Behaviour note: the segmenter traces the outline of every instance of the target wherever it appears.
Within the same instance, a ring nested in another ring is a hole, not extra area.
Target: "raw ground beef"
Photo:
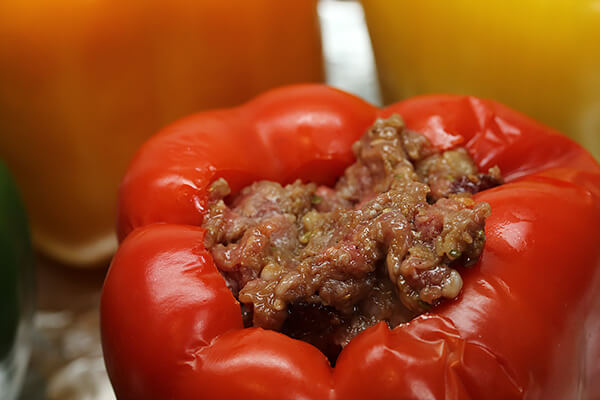
[[[455,267],[471,265],[479,259],[485,242],[484,224],[491,207],[486,203],[474,203],[471,194],[503,183],[499,169],[495,167],[481,174],[466,150],[459,148],[439,153],[422,134],[405,129],[399,116],[384,120],[378,120],[353,147],[356,159],[333,188],[297,181],[285,187],[275,182],[259,181],[245,188],[228,203],[223,200],[231,193],[226,181],[219,179],[210,188],[209,212],[203,225],[207,230],[205,243],[232,292],[240,301],[245,325],[277,330],[318,346],[332,361],[354,335],[380,321],[386,321],[391,328],[426,311],[444,299],[453,299],[461,291],[462,279]]]

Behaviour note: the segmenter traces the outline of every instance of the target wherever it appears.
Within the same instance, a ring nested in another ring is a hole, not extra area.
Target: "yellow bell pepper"
[[[420,1],[398,0],[362,0],[373,45],[384,101],[388,103],[419,94],[435,92],[451,92],[493,98],[509,105],[566,133],[588,148],[596,157],[600,159],[600,3],[595,0],[436,0]]]
[[[15,173],[29,211],[35,245],[44,252],[64,262],[82,265],[97,262],[111,254],[116,246],[114,232],[117,186],[136,148],[163,125],[184,115],[204,108],[223,107],[237,104],[270,87],[301,81],[319,81],[323,79],[320,39],[315,0],[237,0],[224,2],[207,0],[91,0],[59,0],[55,1],[1,0],[0,5],[0,154]]]

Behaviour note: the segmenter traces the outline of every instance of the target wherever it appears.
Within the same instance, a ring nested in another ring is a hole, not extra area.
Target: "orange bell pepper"
[[[0,154],[15,173],[27,206],[37,247],[53,257],[72,264],[90,264],[111,254],[116,247],[114,231],[115,209],[118,184],[135,149],[149,136],[166,123],[198,109],[235,105],[270,87],[290,82],[323,80],[322,62],[315,0],[264,0],[223,2],[174,0],[169,2],[155,0],[119,1],[104,0],[89,2],[66,0],[39,3],[19,0],[3,0],[0,4],[0,142]]]

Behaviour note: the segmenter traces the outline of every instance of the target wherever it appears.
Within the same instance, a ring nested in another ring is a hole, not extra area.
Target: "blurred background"
[[[106,400],[115,399],[104,369],[99,336],[98,302],[103,278],[117,244],[114,231],[118,185],[131,158],[142,142],[166,124],[201,109],[235,106],[269,88],[296,82],[324,82],[358,95],[380,106],[419,94],[441,92],[468,94],[496,99],[568,134],[600,159],[600,0],[490,0],[483,2],[468,0],[415,2],[406,0],[285,0],[221,1],[199,0],[65,0],[38,2],[19,0],[1,0],[0,5],[0,158],[7,168],[0,167],[0,246],[3,256],[0,283],[0,399],[59,399]]]

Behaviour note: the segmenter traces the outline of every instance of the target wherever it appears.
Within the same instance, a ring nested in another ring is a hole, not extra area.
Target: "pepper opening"
[[[383,320],[392,328],[430,310],[445,299],[455,299],[462,287],[462,279],[456,268],[473,265],[479,260],[485,243],[484,221],[491,213],[488,203],[475,203],[471,194],[502,184],[502,178],[498,166],[481,173],[465,149],[460,147],[442,152],[434,148],[425,136],[407,129],[398,115],[386,119],[380,119],[352,146],[357,161],[349,167],[333,188],[298,181],[285,186],[275,182],[259,181],[243,189],[229,201],[230,189],[225,179],[215,180],[209,190],[209,210],[202,225],[207,229],[205,242],[228,286],[239,301],[245,325],[277,330],[318,347],[334,365],[340,351],[355,335]]]

